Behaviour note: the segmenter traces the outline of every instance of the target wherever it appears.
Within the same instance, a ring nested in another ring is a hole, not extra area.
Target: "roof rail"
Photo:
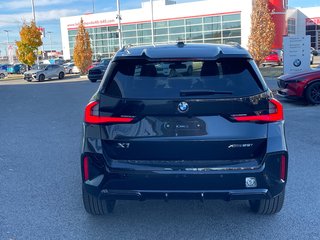
[[[122,52],[129,50],[127,49],[133,46],[132,44],[126,44],[128,45],[124,45],[120,50]]]

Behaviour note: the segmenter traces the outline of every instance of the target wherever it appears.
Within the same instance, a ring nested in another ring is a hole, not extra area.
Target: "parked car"
[[[310,50],[311,54],[314,56],[318,56],[318,52],[315,48],[311,47]]]
[[[80,72],[80,70],[75,64],[72,68],[72,73],[75,74],[79,74]]]
[[[49,63],[52,64],[62,65],[66,62],[62,59],[58,59],[60,58],[56,59],[49,59]]]
[[[3,79],[7,77],[8,75],[8,74],[5,70],[1,69],[0,70],[0,79]]]
[[[189,76],[192,75],[193,69],[193,62],[186,61],[181,63],[180,62],[179,66],[175,64],[171,63],[170,64],[162,63],[157,65],[156,67],[158,74],[162,74],[161,73],[165,76],[180,75],[185,75]]]
[[[87,72],[88,71],[94,67],[100,64],[101,62],[101,60],[99,61],[92,62],[92,64],[87,68]]]
[[[12,65],[10,64],[1,64],[0,67],[0,69],[7,71],[8,66]]]
[[[92,82],[96,82],[97,80],[101,80],[107,68],[110,61],[110,59],[102,59],[100,63],[94,67],[90,68],[88,74],[88,79]]]
[[[55,64],[42,64],[40,65],[34,65],[31,70],[24,73],[24,79],[29,82],[33,81],[31,80],[36,80],[40,82],[45,80],[46,79],[50,79],[54,78],[63,79],[65,75],[64,69],[63,66]]]
[[[316,68],[306,71],[300,73],[283,75],[279,77],[277,82],[279,87],[278,94],[283,97],[290,98],[301,99],[306,99],[308,103],[313,104],[320,104],[320,68]]]
[[[269,54],[264,60],[262,64],[262,66],[271,65],[277,65],[279,66],[283,64],[283,52],[284,51],[275,49],[273,50],[269,53]]]
[[[7,72],[13,74],[23,74],[26,70],[26,65],[22,64],[13,64],[15,65],[11,65],[7,67]]]
[[[154,199],[200,199],[249,200],[252,211],[261,214],[273,214],[279,212],[283,206],[287,179],[288,155],[284,131],[283,106],[273,96],[260,74],[258,68],[248,52],[239,46],[204,44],[185,44],[181,42],[173,45],[130,47],[118,51],[111,61],[106,73],[97,91],[86,106],[85,111],[81,159],[83,204],[88,213],[98,215],[113,211],[117,199],[139,200]],[[186,60],[193,65],[194,70],[190,76],[164,76],[158,73],[156,66],[162,64],[178,69]]]
[[[63,65],[65,72],[66,73],[71,74],[74,72],[72,70],[75,65],[73,64],[75,63],[67,63],[63,64]]]

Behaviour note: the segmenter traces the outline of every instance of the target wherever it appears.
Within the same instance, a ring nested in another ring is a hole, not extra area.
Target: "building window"
[[[151,29],[151,23],[149,22],[147,23],[137,24],[137,28],[138,30],[143,29]]]
[[[155,36],[154,39],[155,43],[167,43],[168,41],[168,35],[163,35],[165,36]]]
[[[185,27],[171,27],[170,29],[169,27],[169,32],[170,34],[185,33]]]
[[[232,14],[228,15],[223,15],[222,17],[222,21],[240,21],[240,14]]]
[[[129,25],[122,25],[122,31],[125,31],[136,30],[136,25],[135,24],[131,24]]]
[[[288,27],[288,35],[295,35],[296,31],[295,29],[296,27],[296,20],[293,18],[289,18],[287,23]]]
[[[184,20],[173,20],[169,21],[169,27],[180,26],[184,26]]]
[[[206,23],[220,23],[221,21],[221,16],[212,16],[210,17],[204,17],[203,22]]]
[[[155,35],[161,35],[168,34],[168,29],[166,28],[163,28],[159,29],[155,29],[154,31]]]
[[[190,19],[186,19],[186,25],[203,24],[202,23],[202,18],[194,18]]]
[[[154,28],[161,28],[168,27],[168,22],[167,21],[164,21],[160,22],[155,22],[154,24]]]
[[[310,23],[312,24],[306,25],[306,35],[310,35],[311,37],[311,47],[315,48],[316,49],[320,49],[320,23],[318,26],[315,22]]]

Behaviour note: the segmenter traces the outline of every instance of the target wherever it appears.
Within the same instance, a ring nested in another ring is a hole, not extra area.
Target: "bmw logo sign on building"
[[[299,67],[301,64],[301,60],[300,59],[296,59],[293,63],[293,64],[295,67]]]
[[[189,106],[188,103],[184,102],[180,102],[178,105],[178,111],[182,113],[184,113],[188,111],[189,110]]]

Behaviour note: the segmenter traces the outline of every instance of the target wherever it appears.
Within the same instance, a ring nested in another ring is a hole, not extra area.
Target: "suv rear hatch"
[[[103,150],[105,158],[110,165],[114,162],[125,162],[129,163],[171,167],[254,167],[260,164],[266,152],[268,122],[280,118],[280,110],[276,100],[270,98],[270,94],[264,82],[257,73],[256,65],[250,59],[238,58],[227,58],[215,60],[162,60],[150,61],[146,59],[126,60],[119,60],[112,63],[111,71],[101,86],[98,99],[86,108],[86,122],[100,124]],[[184,69],[192,64],[192,72],[179,73],[178,69]],[[162,69],[165,65],[169,69]]]

